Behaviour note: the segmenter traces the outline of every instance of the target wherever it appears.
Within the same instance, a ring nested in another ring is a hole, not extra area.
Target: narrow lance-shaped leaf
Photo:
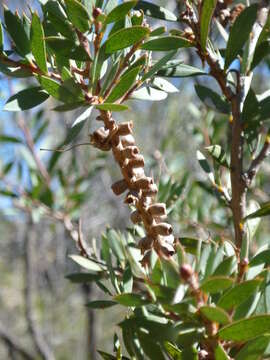
[[[7,29],[8,32],[15,44],[19,52],[22,56],[25,56],[29,54],[31,50],[30,41],[28,37],[22,22],[19,17],[6,8],[5,8],[4,12],[4,16],[5,22]]]
[[[141,48],[145,50],[158,51],[167,51],[176,49],[190,47],[194,45],[189,41],[187,39],[176,36],[165,36],[163,37],[159,37],[155,39],[150,40],[142,45]]]
[[[217,304],[218,306],[228,310],[233,308],[239,305],[243,302],[256,291],[261,283],[261,280],[249,280],[238,284],[232,288],[222,296],[219,300]]]
[[[70,255],[69,257],[75,262],[82,267],[88,270],[96,272],[102,271],[103,269],[100,265],[92,260],[86,258],[78,255]]]
[[[204,281],[200,287],[202,291],[206,292],[207,293],[217,293],[221,291],[223,291],[232,286],[234,282],[235,281],[231,278],[223,276],[214,276],[210,278],[209,278],[205,281]]]
[[[200,32],[201,46],[204,51],[206,47],[206,46],[209,29],[212,17],[216,6],[217,0],[204,0],[202,3],[201,15],[200,20]]]
[[[270,202],[267,202],[258,210],[250,214],[244,218],[245,221],[249,219],[253,219],[255,218],[262,217],[270,215]]]
[[[171,77],[180,77],[178,78],[184,77],[188,77],[204,75],[208,75],[207,73],[202,70],[192,66],[185,64],[180,64],[182,63],[174,65],[172,63],[171,67],[170,64],[166,65],[160,69],[157,73],[158,76]]]
[[[220,145],[213,145],[205,148],[211,155],[216,162],[223,166],[227,167],[229,166],[226,158],[226,154],[225,152]]]
[[[252,258],[249,264],[249,267],[257,266],[263,264],[267,265],[268,267],[270,264],[270,249],[269,249],[262,251],[256,255]]]
[[[129,1],[122,3],[114,8],[112,10],[107,16],[106,19],[106,23],[108,24],[114,22],[115,22],[121,19],[136,5],[137,1],[138,0],[131,0],[133,1]]]
[[[65,0],[67,13],[73,25],[79,29],[83,33],[91,29],[90,28],[88,21],[90,20],[89,15],[87,10],[79,1],[75,0]]]
[[[245,43],[249,38],[253,25],[256,20],[257,14],[257,4],[253,4],[245,9],[236,19],[234,23],[230,32],[228,41],[225,54],[225,70],[241,51]]]
[[[86,307],[88,307],[92,309],[103,309],[111,307],[117,305],[118,303],[114,301],[106,300],[96,300],[98,301],[93,301],[86,303]]]
[[[90,59],[89,55],[81,45],[77,45],[72,41],[68,39],[52,36],[53,37],[48,37],[47,36],[46,41],[49,47],[54,51],[56,55],[79,61],[87,61]]]
[[[175,49],[167,54],[159,60],[151,67],[149,71],[144,74],[142,78],[142,81],[144,81],[149,78],[150,78],[156,74],[168,61],[172,59],[175,54],[176,56],[177,51]]]
[[[196,85],[195,88],[196,93],[201,100],[203,102],[208,106],[213,109],[222,113],[228,114],[230,112],[230,108],[228,103],[218,94],[212,90],[204,86],[200,85]]]
[[[218,333],[218,337],[223,340],[240,342],[247,341],[253,339],[258,336],[263,335],[270,332],[270,315],[259,315],[255,316],[235,322],[220,329]]]
[[[109,37],[105,44],[106,53],[110,54],[122,49],[129,47],[137,43],[145,38],[150,32],[151,31],[147,28],[142,26],[133,26],[133,27],[121,29]]]
[[[56,81],[51,79],[51,78],[45,76],[41,76],[38,78],[43,89],[47,91],[49,95],[50,95],[57,99],[66,103],[73,103],[79,100],[83,100],[83,96],[81,92],[78,92],[77,96],[76,96],[70,91],[67,88],[60,84]]]
[[[250,360],[261,358],[263,355],[266,349],[270,343],[270,338],[269,334],[264,336],[260,336],[251,341],[244,345],[241,349],[236,355],[235,360],[243,360],[252,359]]]
[[[95,109],[96,108],[100,110],[109,111],[116,111],[114,112],[124,111],[129,109],[128,106],[120,104],[108,103],[105,103],[101,104],[95,105]]]
[[[203,154],[199,151],[197,151],[197,158],[199,163],[201,167],[208,176],[208,177],[213,185],[215,182],[214,175],[212,170],[207,160]]]
[[[112,91],[106,100],[107,102],[112,103],[124,96],[134,83],[139,72],[141,67],[139,66],[129,71],[120,78],[120,80],[115,86],[112,90]]]
[[[0,22],[0,53],[3,49],[4,43],[3,33],[3,29],[1,21]]]
[[[177,17],[171,12],[165,8],[164,8],[153,3],[151,3],[147,1],[138,1],[137,5],[135,7],[136,10],[143,10],[144,14],[151,17],[156,18],[163,20],[170,21],[177,21]]]
[[[124,293],[126,294],[121,294],[114,297],[115,300],[120,304],[124,306],[129,306],[133,307],[133,306],[137,307],[145,305],[150,303],[150,301],[146,299],[144,299],[141,295],[137,294],[129,293]]]
[[[202,306],[200,309],[200,313],[207,319],[213,322],[219,323],[224,325],[229,323],[230,322],[230,318],[228,314],[222,309],[218,307],[208,306]]]
[[[49,98],[49,95],[45,92],[47,91],[42,90],[41,87],[33,87],[21,91],[15,95],[11,96],[6,103],[3,110],[10,111],[19,111],[28,110],[38,105],[39,105],[45,101]]]
[[[47,59],[45,42],[44,37],[44,31],[40,19],[36,13],[35,12],[32,16],[31,31],[31,47],[33,55],[38,66],[45,74],[48,72],[47,65]]]

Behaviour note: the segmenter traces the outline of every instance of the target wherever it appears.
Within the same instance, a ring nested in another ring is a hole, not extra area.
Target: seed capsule
[[[125,179],[122,179],[122,180],[115,182],[111,187],[111,188],[113,191],[115,195],[119,195],[126,191],[128,189],[128,185]]]
[[[130,216],[131,220],[134,224],[137,224],[141,222],[142,220],[140,215],[138,211],[137,210],[133,212],[132,212]]]
[[[152,227],[153,232],[158,235],[168,236],[168,235],[172,234],[172,228],[170,224],[166,223],[160,223],[153,226]]]
[[[166,205],[163,203],[157,203],[152,205],[148,208],[148,212],[153,216],[164,216],[168,215],[166,213]]]

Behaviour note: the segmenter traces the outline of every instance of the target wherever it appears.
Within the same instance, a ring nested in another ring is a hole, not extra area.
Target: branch
[[[35,287],[35,278],[34,278],[36,271],[34,267],[33,258],[33,250],[35,239],[35,233],[31,222],[29,221],[26,231],[24,241],[24,248],[25,252],[24,256],[25,262],[25,300],[26,314],[26,318],[28,325],[29,332],[31,335],[37,352],[43,360],[53,360],[55,359],[51,349],[44,338],[42,333],[39,327],[34,318],[33,299]]]
[[[50,184],[50,176],[46,168],[40,159],[36,152],[34,142],[30,131],[23,118],[19,116],[18,124],[21,129],[22,130],[25,137],[26,143],[33,157],[38,169],[39,169],[40,173],[46,182],[47,186],[51,185]]]
[[[4,325],[0,324],[0,338],[3,341],[11,348],[19,354],[26,360],[35,360],[36,358],[36,356],[32,355],[28,350],[21,345],[16,337],[8,331]]]

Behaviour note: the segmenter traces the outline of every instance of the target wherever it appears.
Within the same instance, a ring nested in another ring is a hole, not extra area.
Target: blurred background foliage
[[[3,334],[7,331],[30,352],[36,348],[32,338],[33,325],[42,330],[41,338],[52,348],[56,359],[96,359],[96,348],[111,351],[111,339],[116,329],[108,327],[122,317],[121,310],[101,310],[94,314],[83,305],[88,301],[99,298],[99,289],[92,286],[75,286],[64,277],[78,268],[67,256],[77,251],[65,213],[77,224],[80,217],[86,243],[99,247],[100,235],[108,227],[123,231],[131,226],[127,210],[111,192],[110,187],[119,174],[111,155],[106,155],[87,145],[75,147],[68,151],[59,153],[39,149],[53,149],[63,147],[71,122],[79,115],[78,111],[63,113],[50,112],[54,105],[53,101],[48,101],[45,106],[33,111],[16,114],[1,112],[0,133],[0,227],[1,231],[0,252],[1,287],[0,292],[0,359],[16,358]],[[230,214],[200,167],[196,158],[196,151],[200,150],[207,156],[205,148],[211,144],[221,144],[226,151],[227,141],[228,116],[220,115],[205,107],[196,96],[193,85],[207,83],[203,76],[195,79],[175,79],[174,83],[180,93],[172,94],[162,102],[130,101],[130,111],[121,118],[128,120],[133,119],[137,141],[145,156],[148,173],[153,174],[160,187],[159,197],[169,205],[170,217],[175,227],[175,233],[182,236],[194,236],[204,239],[230,239],[232,230]],[[266,160],[258,176],[252,196],[260,203],[268,200],[270,165]],[[18,81],[1,75],[0,92],[0,105],[15,92],[24,87],[24,80]],[[261,222],[252,243],[252,251],[256,252],[258,245],[269,244],[270,220],[266,217]],[[269,64],[266,60],[264,65],[255,74],[254,89],[258,94],[269,88]],[[39,9],[38,1],[0,1],[12,10],[29,12],[29,7]],[[200,66],[191,51],[180,50],[180,58],[190,65]],[[97,125],[89,122],[89,128],[85,128],[76,139],[76,144],[89,142],[89,131]],[[158,2],[172,10],[177,10],[177,2],[171,0]],[[30,289],[27,283],[29,266],[33,268],[34,278]],[[40,171],[42,167],[49,176],[50,188],[44,185],[44,175]],[[228,174],[225,169],[221,182],[226,183]],[[35,144],[29,147],[29,135]],[[42,165],[38,167],[36,153]]]

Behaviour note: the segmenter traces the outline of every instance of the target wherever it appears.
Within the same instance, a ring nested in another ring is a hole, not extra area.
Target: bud
[[[128,189],[128,185],[125,179],[122,179],[122,180],[115,182],[111,187],[111,188],[115,195],[119,195],[126,191]]]
[[[94,7],[93,11],[92,12],[93,18],[95,19],[100,15],[102,14],[102,10],[99,8]]]
[[[160,224],[153,225],[152,228],[153,232],[158,235],[168,236],[168,235],[172,234],[172,228],[170,224],[166,223],[158,223]]]
[[[193,270],[191,266],[188,264],[183,264],[180,268],[180,273],[182,278],[186,281],[190,279],[193,274]]]

